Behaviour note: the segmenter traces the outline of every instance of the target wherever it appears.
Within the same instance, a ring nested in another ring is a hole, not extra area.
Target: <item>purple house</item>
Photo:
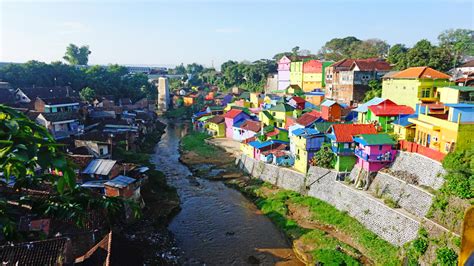
[[[290,84],[290,65],[291,61],[287,56],[283,56],[278,62],[278,90],[285,90]]]
[[[390,164],[394,159],[396,155],[396,151],[393,147],[396,143],[387,133],[383,133],[381,134],[362,134],[353,137],[354,141],[357,145],[355,150],[355,154],[357,158],[357,166],[363,169],[368,172],[376,172]]]
[[[232,139],[233,137],[233,127],[235,123],[245,120],[250,118],[250,116],[242,110],[238,109],[231,109],[226,113],[224,114],[226,131],[226,138]]]

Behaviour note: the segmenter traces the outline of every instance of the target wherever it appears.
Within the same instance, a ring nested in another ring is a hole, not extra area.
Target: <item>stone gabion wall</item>
[[[431,159],[421,155],[414,153],[404,152],[400,151],[390,169],[396,171],[406,171],[417,176],[420,185],[428,186],[434,189],[439,189],[443,185],[444,181],[443,177],[446,173],[441,164]]]
[[[388,196],[398,203],[400,207],[415,215],[420,218],[425,217],[432,203],[434,197],[435,196],[415,186],[405,182],[385,173],[379,172],[369,187],[369,191],[375,195]]]
[[[237,163],[242,169],[256,177],[275,185],[323,200],[334,206],[341,211],[346,211],[369,229],[384,239],[393,244],[399,246],[414,239],[420,226],[419,222],[400,211],[392,209],[363,191],[359,191],[336,180],[336,172],[330,170],[312,166],[306,176],[298,172],[288,169],[256,161],[243,155]]]

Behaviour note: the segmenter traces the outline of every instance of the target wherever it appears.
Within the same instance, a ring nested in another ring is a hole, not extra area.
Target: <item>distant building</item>
[[[286,56],[284,56],[279,60],[278,65],[278,85],[277,90],[285,90],[290,84],[290,66],[291,60]]]
[[[169,87],[169,83],[168,79],[164,77],[160,77],[159,79],[158,77],[158,85],[157,83],[158,89],[158,100],[157,104],[158,108],[158,111],[166,111],[169,109],[170,97]]]

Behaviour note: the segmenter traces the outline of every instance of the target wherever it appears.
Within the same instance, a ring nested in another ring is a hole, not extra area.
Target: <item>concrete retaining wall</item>
[[[390,169],[394,171],[406,171],[417,176],[420,185],[428,186],[434,189],[439,189],[445,181],[443,177],[446,173],[442,166],[439,162],[418,154],[400,151]]]
[[[410,215],[398,210],[392,209],[379,200],[372,197],[365,192],[357,190],[340,182],[336,181],[336,172],[321,168],[315,167],[311,167],[306,176],[298,172],[288,169],[262,163],[243,155],[237,163],[242,169],[256,177],[275,185],[302,193],[325,201],[342,211],[346,211],[369,229],[392,244],[400,246],[416,237],[420,224],[416,219],[410,218]],[[309,190],[305,190],[306,186],[309,186]]]
[[[370,186],[369,191],[376,195],[388,196],[397,202],[404,209],[420,218],[425,217],[432,203],[434,197],[435,196],[417,187],[389,175],[385,173],[379,172]]]

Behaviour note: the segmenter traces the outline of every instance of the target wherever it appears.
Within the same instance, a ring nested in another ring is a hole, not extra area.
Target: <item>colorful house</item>
[[[274,125],[275,121],[274,117],[270,114],[270,111],[266,110],[262,110],[258,115],[260,121],[266,126],[270,125]]]
[[[411,122],[409,122],[409,118],[417,118],[417,114],[412,114],[414,115],[409,115],[401,116],[396,119],[392,122],[393,130],[393,132],[397,135],[397,139],[400,140],[406,140],[412,142],[414,139],[416,128],[415,124]]]
[[[393,146],[398,143],[387,134],[383,133],[381,134],[363,134],[354,136],[354,141],[356,144],[355,154],[357,158],[357,167],[364,170],[368,172],[374,172],[378,171],[387,166],[393,161],[397,153]]]
[[[288,130],[284,129],[285,128],[280,128],[272,126],[268,126],[264,128],[264,133],[266,140],[276,140],[288,142],[289,140],[289,135]]]
[[[234,124],[233,129],[233,135],[232,139],[233,139],[240,142],[251,137],[252,137],[259,132],[261,127],[261,123],[259,121],[255,121],[247,119],[240,122]]]
[[[474,87],[460,86],[449,86],[447,87],[441,87],[437,88],[437,93],[439,97],[439,101],[446,104],[469,103],[474,103]]]
[[[383,78],[382,89],[382,98],[390,99],[396,103],[410,106],[410,107],[415,108],[417,103],[432,103],[438,101],[437,92],[437,88],[451,86],[450,77],[451,76],[428,67],[412,67],[407,69]]]
[[[361,102],[364,98],[366,92],[371,89],[368,85],[371,80],[380,80],[385,74],[389,72],[391,68],[390,64],[382,59],[372,58],[368,59],[356,59],[354,60],[350,59],[342,60],[332,65],[334,77],[332,77],[328,92],[327,97],[336,101],[350,105]]]
[[[298,96],[293,96],[288,102],[289,105],[296,109],[301,110],[305,109],[305,105],[306,101],[302,98]]]
[[[393,130],[392,122],[399,117],[405,115],[409,115],[414,114],[415,111],[411,107],[404,105],[398,105],[388,99],[377,105],[372,105],[368,107],[365,123],[371,123],[375,124],[379,132],[381,131],[386,132],[392,132]]]
[[[250,93],[250,108],[258,108],[263,104],[264,100],[264,95],[260,93],[254,92],[252,93]]]
[[[293,131],[292,132],[290,151],[295,156],[295,162],[294,167],[297,171],[301,172],[306,173],[309,165],[309,161],[313,158],[314,154],[319,150],[324,142],[325,138],[325,134],[320,132],[313,128],[300,128]]]
[[[231,109],[231,110],[224,114],[225,121],[226,135],[225,133],[226,138],[232,139],[233,135],[233,127],[235,123],[242,121],[246,119],[249,119],[250,117],[247,113],[242,110],[236,109]]]
[[[268,111],[271,115],[273,118],[273,126],[282,128],[285,127],[287,116],[292,116],[295,109],[291,106],[287,104],[283,103],[280,103],[275,106],[269,109],[268,110]]]
[[[248,157],[253,158],[254,154],[254,147],[248,144],[251,142],[256,141],[256,138],[254,137],[250,137],[250,138],[243,140],[240,144],[240,149],[244,155],[245,155]]]
[[[323,84],[322,82],[323,78],[322,73],[323,63],[319,60],[310,60],[303,63],[303,77],[302,88],[304,92],[308,92],[313,91],[313,90],[318,88],[322,88]]]
[[[416,129],[415,133],[414,142],[425,147],[427,147],[445,154],[457,150],[468,149],[474,145],[473,137],[474,133],[474,104],[446,104],[447,110],[444,115],[424,113],[419,113],[417,118],[409,118],[408,121],[416,125]]]
[[[255,160],[260,160],[262,159],[262,153],[266,151],[273,150],[284,150],[287,148],[288,142],[278,141],[280,140],[276,140],[262,141],[256,140],[251,142],[247,144],[254,148],[253,149],[253,154],[252,158],[257,159]],[[266,156],[265,154],[263,157],[265,158]]]
[[[325,121],[332,122],[337,121],[341,121],[343,106],[335,101],[331,100],[325,100],[321,105],[321,116]]]
[[[376,105],[381,103],[386,100],[383,98],[375,97],[370,100],[362,104],[359,104],[357,108],[353,109],[353,111],[357,113],[357,121],[360,123],[364,123],[366,120],[367,122],[366,116],[368,111],[368,107],[374,105]]]
[[[315,91],[307,92],[304,95],[306,101],[315,105],[316,106],[320,106],[322,102],[323,102],[325,98],[325,94],[323,91],[319,90],[313,90]]]
[[[206,131],[207,129],[208,134],[214,137],[219,138],[225,137],[225,132],[226,134],[225,127],[225,119],[223,115],[217,115],[207,120],[207,121],[205,125]]]
[[[291,85],[287,87],[286,92],[287,95],[301,95],[303,94],[303,90],[302,89],[299,85],[293,84],[291,84]]]
[[[278,90],[285,90],[290,84],[290,65],[291,61],[287,56],[283,56],[278,62]]]
[[[303,61],[292,61],[290,64],[290,85],[297,85],[301,88],[303,88]]]
[[[197,103],[198,99],[198,94],[196,93],[191,93],[193,94],[189,94],[185,96],[183,96],[183,98],[184,106],[188,107],[193,105]]]
[[[331,146],[332,150],[337,156],[335,167],[336,171],[346,172],[350,172],[355,164],[356,162],[356,158],[354,154],[355,145],[353,141],[353,137],[357,135],[366,134],[376,134],[377,132],[375,126],[371,124],[333,124],[329,129],[327,135],[331,142]]]

